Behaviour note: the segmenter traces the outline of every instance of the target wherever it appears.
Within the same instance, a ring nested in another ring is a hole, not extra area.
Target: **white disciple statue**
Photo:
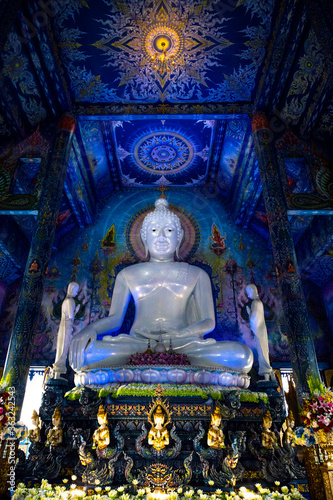
[[[57,338],[56,357],[52,369],[54,379],[64,379],[60,375],[67,372],[66,363],[69,347],[72,338],[74,318],[79,309],[80,305],[76,306],[74,298],[77,294],[79,290],[79,284],[75,282],[71,282],[68,286],[66,296],[62,304],[61,311],[61,318]]]
[[[272,380],[276,380],[273,369],[270,364],[268,338],[264,315],[264,307],[262,302],[259,297],[257,287],[253,284],[246,285],[246,292],[249,298],[252,299],[251,307],[247,306],[247,310],[249,317],[251,329],[256,339],[258,356],[259,369],[258,371],[259,375],[264,376],[265,381]]]
[[[224,341],[218,342],[213,338],[205,339],[203,337],[215,328],[215,317],[210,278],[202,269],[184,262],[178,262],[173,259],[178,253],[183,236],[183,231],[179,217],[168,209],[168,203],[165,197],[160,197],[155,204],[155,210],[151,211],[144,219],[140,233],[149,261],[132,265],[124,269],[117,275],[112,298],[109,316],[87,326],[73,337],[70,348],[70,364],[75,371],[87,371],[97,368],[106,368],[125,365],[132,353],[143,352],[147,349],[147,340],[153,341],[152,348],[160,339],[167,344],[172,340],[172,347],[175,352],[186,354],[193,365],[211,368],[226,368],[248,374],[252,366],[253,356],[251,349],[243,343],[232,341]],[[129,334],[120,334],[115,337],[105,334],[113,332],[121,327],[131,295],[133,296],[136,310],[134,322]]]

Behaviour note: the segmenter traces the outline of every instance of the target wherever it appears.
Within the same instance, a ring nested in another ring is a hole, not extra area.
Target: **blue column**
[[[258,113],[252,118],[252,129],[258,162],[269,229],[283,309],[289,345],[290,354],[297,394],[299,402],[310,395],[312,386],[319,384],[320,378],[312,335],[309,323],[308,316],[291,230],[287,212],[287,206],[284,194],[284,172],[276,151],[273,134],[270,128],[268,120],[264,114]]]

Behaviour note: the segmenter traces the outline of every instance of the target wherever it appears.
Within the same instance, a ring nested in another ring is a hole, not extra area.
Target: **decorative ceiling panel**
[[[215,122],[207,120],[173,120],[150,120],[122,121],[112,122],[116,137],[117,153],[120,168],[122,184],[126,186],[147,186],[164,184],[166,186],[187,186],[204,185],[206,179],[212,138],[211,138]]]
[[[66,4],[51,1],[55,15],[53,22],[63,63],[67,71],[76,102],[156,103],[160,102],[179,103],[251,101],[266,49],[266,44],[270,31],[274,0],[243,0],[237,3],[218,0],[203,2],[196,0],[175,1],[171,0],[157,0],[144,2],[99,0],[81,2],[77,0]]]

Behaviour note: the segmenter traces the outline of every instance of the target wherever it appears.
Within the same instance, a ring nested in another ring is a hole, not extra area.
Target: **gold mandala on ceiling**
[[[175,61],[181,57],[184,45],[184,39],[182,34],[178,27],[168,25],[165,23],[158,23],[145,28],[142,39],[142,49],[145,56],[149,60],[153,59],[156,53],[161,53],[165,50],[169,59],[173,59]]]

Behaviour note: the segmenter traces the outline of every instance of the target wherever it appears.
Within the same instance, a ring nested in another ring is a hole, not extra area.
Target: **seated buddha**
[[[224,440],[225,439],[221,425],[222,420],[221,415],[220,408],[216,406],[214,411],[211,415],[211,426],[208,431],[207,436],[207,443],[209,447],[219,450],[225,447]]]
[[[156,208],[145,217],[140,233],[149,261],[131,265],[117,274],[110,308],[109,316],[90,324],[73,337],[70,347],[69,358],[70,364],[76,372],[100,368],[117,367],[125,365],[132,354],[145,351],[149,339],[153,348],[160,339],[168,345],[171,338],[174,351],[186,354],[192,365],[210,368],[234,370],[243,373],[249,373],[253,362],[253,353],[247,345],[233,341],[217,341],[211,338],[205,339],[205,335],[211,332],[215,326],[214,307],[210,279],[204,270],[188,263],[175,261],[174,256],[178,256],[179,249],[183,236],[183,230],[178,216],[169,210],[167,200],[161,196],[155,203]],[[122,333],[115,337],[107,334],[119,329],[122,325],[129,301],[132,295],[136,309],[134,321],[129,334]]]
[[[165,415],[162,409],[161,405],[158,405],[153,415],[153,423],[152,427],[149,432],[148,437],[148,443],[153,446],[157,450],[161,450],[169,444],[169,433],[166,427],[165,420]]]

